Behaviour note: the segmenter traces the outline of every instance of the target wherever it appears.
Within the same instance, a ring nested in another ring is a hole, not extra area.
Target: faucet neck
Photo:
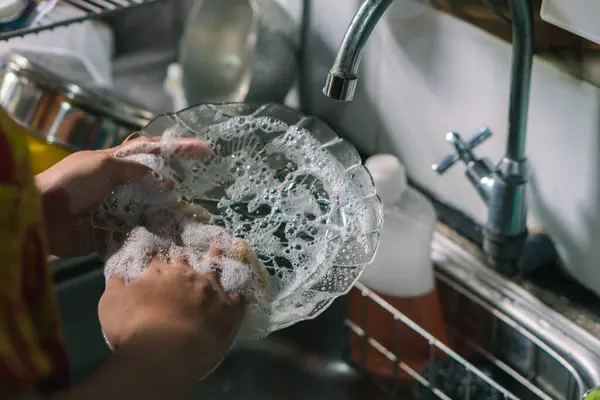
[[[513,38],[512,55],[511,80],[508,122],[508,138],[505,157],[515,161],[522,161],[525,157],[525,151],[531,78],[532,64],[534,49],[534,41],[533,14],[530,0],[509,0],[513,26],[512,33]]]
[[[393,0],[365,0],[360,7],[350,24],[341,43],[333,65],[328,75],[326,84],[322,92],[327,96],[333,99],[343,101],[352,101],[356,86],[357,72],[363,50],[374,28]]]

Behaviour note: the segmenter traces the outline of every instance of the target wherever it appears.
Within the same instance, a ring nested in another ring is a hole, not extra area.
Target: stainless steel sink
[[[438,233],[434,239],[432,256],[438,267],[438,277],[445,306],[446,320],[454,334],[455,346],[465,348],[489,361],[494,367],[495,379],[524,399],[580,399],[587,390],[600,384],[600,339],[584,330],[562,314],[550,309],[523,287],[498,275],[479,261],[476,250],[470,249],[463,240],[444,229],[444,234]]]
[[[346,363],[336,358],[327,358],[300,348],[290,342],[269,339],[252,345],[245,346],[233,352],[215,372],[199,385],[196,399],[275,400],[287,399],[294,400],[312,399],[317,400],[367,400],[388,399],[389,397],[370,381],[366,379]]]
[[[437,267],[438,286],[450,335],[448,347],[437,341],[360,284],[353,290],[361,290],[367,301],[374,301],[391,312],[399,323],[406,324],[420,333],[434,350],[431,354],[445,353],[445,358],[455,363],[453,373],[489,386],[484,397],[478,392],[463,390],[459,398],[451,383],[431,379],[427,372],[411,370],[386,349],[363,332],[358,321],[344,320],[346,303],[342,298],[320,317],[275,334],[265,340],[241,345],[232,352],[215,373],[198,385],[197,399],[267,400],[284,398],[293,399],[431,399],[541,399],[580,400],[586,390],[600,383],[600,341],[559,315],[554,313],[524,291],[488,269],[465,246],[449,239],[446,232],[436,234],[432,254]],[[350,331],[364,336],[366,346],[372,346],[415,379],[413,383],[399,385],[395,380],[376,380],[361,372],[360,366],[346,360]]]

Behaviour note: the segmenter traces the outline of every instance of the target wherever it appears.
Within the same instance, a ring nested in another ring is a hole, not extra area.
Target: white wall
[[[412,0],[396,0],[374,33],[363,56],[358,90],[353,103],[338,104],[323,97],[319,91],[347,25],[359,4],[359,0],[313,0],[312,25],[315,33],[310,42],[310,68],[312,112],[325,118],[341,133],[348,135],[363,149],[372,152],[394,152],[402,158],[411,177],[446,202],[464,211],[480,221],[485,221],[486,209],[464,176],[462,165],[457,165],[442,178],[434,174],[429,167],[451,149],[443,137],[448,130],[457,130],[467,136],[486,123],[496,134],[477,150],[478,155],[489,156],[495,163],[503,153],[506,136],[511,46],[472,26]],[[530,224],[543,225],[556,241],[562,256],[572,274],[589,287],[600,292],[600,89],[574,79],[545,62],[536,59],[533,73],[527,149],[532,171],[530,190]],[[281,0],[297,10],[297,0]]]

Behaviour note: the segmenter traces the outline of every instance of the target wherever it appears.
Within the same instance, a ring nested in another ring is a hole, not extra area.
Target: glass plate
[[[193,160],[171,157],[166,162],[169,178],[175,181],[183,198],[210,211],[215,217],[214,223],[223,227],[233,236],[246,239],[266,268],[270,283],[266,323],[250,336],[257,337],[319,315],[338,297],[348,292],[376,253],[383,216],[381,202],[375,191],[371,177],[353,146],[340,138],[322,121],[278,104],[256,105],[237,103],[199,105],[178,112],[159,116],[140,131],[141,135],[169,140],[173,138],[202,138],[211,144],[214,155]],[[92,216],[96,232],[98,254],[106,258],[106,235],[125,237],[132,227],[110,214],[109,197],[101,210]]]

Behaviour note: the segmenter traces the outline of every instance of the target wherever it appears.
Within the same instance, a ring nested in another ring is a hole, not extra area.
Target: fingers
[[[144,178],[155,174],[150,168],[140,163],[130,160],[109,156],[104,163],[102,174],[110,179],[110,183],[113,188],[126,183],[137,182]]]
[[[215,291],[219,300],[222,304],[234,307],[239,314],[239,319],[241,320],[245,308],[244,297],[239,293],[228,294],[224,289],[221,284],[219,271],[214,271],[206,274],[204,276],[210,283],[212,287]]]
[[[133,132],[118,145],[114,147],[104,149],[94,150],[97,152],[101,152],[106,154],[113,155],[119,150],[136,143],[144,142],[157,142],[162,139],[159,137],[151,137],[141,136],[140,132]]]
[[[210,156],[215,154],[209,144],[203,140],[191,138],[183,138],[162,142],[160,137],[150,138],[140,137],[129,141],[116,148],[112,149],[111,154],[120,157],[126,157],[138,154],[144,154],[161,155],[165,151],[169,151],[178,152],[184,155],[199,157]]]
[[[110,155],[102,155],[102,159],[96,172],[97,176],[108,180],[108,185],[103,186],[102,198],[106,197],[109,193],[117,187],[124,184],[139,182],[148,178],[148,183],[152,185],[152,190],[156,192],[170,192],[176,187],[176,183],[172,180],[163,178],[150,168],[142,164],[135,161],[117,157]]]
[[[242,297],[239,293],[235,293],[231,295],[227,294],[222,286],[220,276],[221,271],[218,269],[216,269],[205,275],[217,292],[221,300],[222,301],[234,304],[238,304],[242,301]],[[213,243],[210,247],[208,251],[208,256],[214,258],[222,256],[223,252],[221,248],[217,243]]]
[[[101,299],[102,303],[109,306],[109,310],[113,304],[117,304],[122,293],[126,286],[125,279],[121,276],[117,275],[113,275],[107,283],[106,287]]]
[[[152,254],[148,263],[146,267],[146,270],[150,271],[161,272],[162,266],[165,264],[157,254]]]
[[[219,277],[218,272],[210,272],[204,275],[204,276],[210,283],[212,287],[215,291],[220,301],[226,304],[229,302],[229,297],[221,285]]]
[[[108,282],[106,286],[105,292],[109,292],[116,291],[123,289],[126,285],[124,277],[123,277],[119,275],[113,275]]]
[[[143,154],[160,155],[162,151],[161,143],[155,140],[141,140],[137,139],[139,140],[132,141],[117,148],[115,150],[112,154],[117,157],[127,157],[132,155]]]
[[[235,304],[243,304],[244,300],[241,294],[239,293],[234,293],[230,295],[230,297],[231,301]]]
[[[243,310],[244,300],[240,294],[235,294],[229,295],[224,289],[221,283],[219,271],[212,271],[202,275],[190,266],[186,259],[182,259],[174,260],[168,263],[161,259],[158,255],[153,255],[144,273],[152,274],[155,273],[160,275],[164,273],[168,276],[170,271],[176,275],[185,276],[189,278],[189,282],[198,289],[203,286],[204,290],[208,289],[214,291],[219,301],[225,305],[232,305]],[[114,285],[120,285],[124,287],[125,283],[122,278],[116,277],[119,281]]]
[[[191,156],[195,156],[199,157],[210,156],[215,155],[209,143],[203,140],[198,139],[186,138],[182,138],[171,143],[175,147],[173,150],[179,151],[183,154]]]
[[[217,257],[222,255],[223,253],[221,248],[216,244],[212,244],[209,249],[208,254],[212,257]]]
[[[244,314],[245,308],[245,300],[243,296],[239,293],[234,293],[229,296],[230,303],[238,312],[238,324],[242,319]]]
[[[214,154],[209,144],[205,141],[197,139],[190,139],[186,138],[174,140],[171,142],[162,142],[160,137],[149,138],[141,137],[129,141],[115,148],[99,151],[103,156],[100,167],[102,176],[108,177],[109,181],[109,190],[111,191],[116,187],[126,183],[137,182],[147,177],[151,176],[158,186],[157,189],[167,191],[174,189],[175,183],[170,180],[164,180],[148,167],[138,162],[124,158],[132,155],[141,154],[159,155],[166,150],[178,152],[182,154],[193,156],[208,156]]]

